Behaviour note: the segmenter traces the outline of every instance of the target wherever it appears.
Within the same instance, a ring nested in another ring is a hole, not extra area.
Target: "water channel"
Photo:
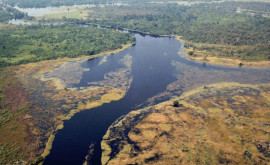
[[[148,35],[144,36],[139,34],[135,34],[137,44],[119,53],[108,56],[106,62],[98,66],[103,57],[99,57],[93,60],[84,61],[81,66],[90,70],[84,72],[80,83],[74,85],[74,87],[86,87],[90,82],[99,81],[103,79],[106,73],[119,68],[121,64],[119,62],[124,56],[128,54],[132,56],[132,71],[131,75],[133,79],[131,86],[123,99],[103,105],[99,107],[80,112],[75,115],[69,120],[64,122],[64,129],[60,130],[56,135],[50,155],[46,157],[45,164],[83,164],[85,157],[88,153],[90,144],[94,146],[94,151],[88,160],[90,164],[101,164],[101,150],[100,143],[109,126],[121,116],[126,114],[130,111],[167,100],[174,96],[179,95],[183,92],[202,85],[221,82],[235,82],[251,84],[270,83],[270,69],[262,69],[230,67],[226,67],[211,65],[207,65],[189,60],[184,57],[178,52],[183,52],[183,46],[176,39],[168,37],[153,37]]]
[[[121,100],[102,105],[102,106],[77,113],[71,119],[64,122],[64,128],[55,134],[56,135],[51,152],[46,158],[44,164],[54,165],[63,164],[83,164],[87,154],[88,156],[89,146],[94,146],[94,151],[87,161],[91,164],[101,164],[101,150],[100,143],[104,135],[111,124],[120,117],[134,110],[165,101],[175,96],[179,96],[184,92],[203,85],[221,82],[234,82],[250,84],[270,83],[270,69],[264,68],[257,69],[253,68],[226,67],[222,66],[208,65],[201,63],[188,60],[183,55],[183,45],[174,38],[166,37],[155,37],[147,35],[135,34],[137,44],[119,53],[107,56],[106,62],[101,62],[105,57],[100,57],[90,60],[84,61],[81,66],[87,70],[83,74],[79,84],[73,84],[73,87],[88,87],[89,83],[103,80],[106,73],[118,70],[123,64],[119,62],[125,55],[132,55],[132,60],[131,75],[133,78],[132,84],[126,94]],[[40,10],[33,9],[29,12],[30,9],[24,9],[29,15],[36,16],[38,12],[40,14]],[[28,25],[33,24],[19,20],[11,20],[10,24],[24,24]],[[43,10],[42,14],[38,16],[51,13],[51,7]]]

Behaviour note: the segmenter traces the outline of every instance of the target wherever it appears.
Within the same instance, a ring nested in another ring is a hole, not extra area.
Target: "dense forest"
[[[77,57],[83,55],[92,55],[97,54],[103,51],[111,50],[121,48],[123,44],[131,43],[135,43],[135,38],[132,34],[117,32],[117,31],[91,27],[74,26],[70,25],[48,26],[35,25],[31,26],[10,26],[1,28],[0,33],[0,67],[12,65],[16,65],[24,63],[35,62],[43,60],[55,59],[61,57]]]
[[[270,3],[254,2],[245,3],[243,2],[239,2],[238,1],[237,6],[243,9],[251,10],[255,11],[266,12],[270,12]]]
[[[95,4],[106,3],[107,0],[77,0],[76,2],[73,0],[37,0],[39,1],[33,0],[6,0],[4,3],[11,6],[15,6],[17,5],[22,8],[34,8],[32,7],[39,8],[51,6],[56,6],[56,7],[65,5],[68,6],[84,4]]]
[[[265,10],[265,6],[270,5],[263,3],[249,3],[226,2],[222,3],[213,3],[209,4],[205,3],[189,6],[184,6],[172,4],[154,4],[136,5],[115,7],[113,6],[100,7],[92,8],[95,12],[90,14],[86,22],[120,28],[124,28],[157,35],[181,35],[185,40],[196,43],[215,44],[237,46],[233,51],[238,56],[242,54],[240,58],[247,60],[266,60],[270,59],[270,19],[257,15],[253,16],[243,13],[236,13],[238,7],[249,7],[249,9],[258,10]],[[246,49],[241,47],[244,46],[252,46],[252,49]],[[232,56],[231,53],[225,53],[221,56]]]
[[[110,7],[112,6],[95,8],[95,12],[101,14],[99,15],[90,14],[93,19],[88,22],[98,23],[103,25],[107,25],[125,28],[162,35],[178,34],[182,35],[185,39],[196,42],[205,42],[215,44],[220,44],[220,43],[236,45],[243,45],[259,43],[267,43],[270,39],[270,19],[259,16],[252,16],[236,13],[238,3],[228,2],[230,3],[214,4],[200,4],[192,6],[183,6],[171,4],[163,5],[156,4],[146,5],[138,5],[117,7]]]
[[[156,2],[156,0],[120,0],[122,1],[116,0],[75,0],[77,1],[71,0],[37,0],[39,1],[33,0],[5,0],[4,3],[11,6],[16,6],[16,5],[22,8],[34,8],[32,7],[39,8],[51,6],[59,7],[60,6],[71,6],[75,5],[92,4],[106,4],[123,3],[127,4],[144,3]],[[160,0],[157,2],[167,2],[167,0]],[[171,0],[174,1],[176,0]],[[208,0],[203,0],[206,1]]]
[[[214,2],[206,0],[208,3],[201,3],[190,5],[178,5],[170,1],[170,3],[152,3],[156,1],[136,0],[131,1],[120,1],[124,3],[131,3],[128,5],[112,5],[98,6],[84,9],[84,13],[88,14],[87,18],[78,18],[68,19],[63,16],[61,21],[77,23],[89,23],[118,28],[124,28],[145,33],[150,33],[154,35],[180,35],[186,42],[186,46],[191,46],[195,49],[203,50],[208,52],[210,56],[216,56],[234,58],[245,60],[270,60],[270,19],[262,16],[262,12],[270,12],[270,3],[254,2]],[[99,1],[91,0],[70,1],[56,0],[52,0],[46,3],[41,0],[35,2],[42,6],[36,6],[32,0],[25,0],[15,3],[16,0],[6,0],[5,3],[8,3],[21,5],[25,4],[37,7],[43,7],[49,5],[55,6],[64,5],[68,5],[89,3],[94,4],[120,2],[103,0]],[[255,16],[238,10],[256,11]],[[187,0],[189,3],[193,0]],[[222,44],[222,49],[220,48]]]

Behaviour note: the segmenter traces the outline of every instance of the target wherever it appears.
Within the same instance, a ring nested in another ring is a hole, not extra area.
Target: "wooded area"
[[[97,54],[103,51],[112,50],[119,48],[122,48],[123,44],[131,43],[135,43],[135,37],[131,34],[118,32],[114,30],[110,30],[92,27],[75,26],[69,25],[48,26],[36,25],[31,26],[10,26],[1,28],[0,33],[0,67],[12,65],[16,65],[25,63],[34,62],[45,60],[55,59],[61,57],[68,57],[72,58],[77,57],[84,55],[92,55]]]
[[[184,40],[195,43],[213,44],[233,46],[237,48],[232,51],[227,49],[227,53],[220,54],[219,56],[234,57],[246,60],[270,60],[270,19],[263,17],[259,14],[253,16],[243,13],[236,13],[238,7],[247,8],[254,10],[260,10],[264,11],[268,9],[264,6],[270,6],[270,4],[264,3],[251,3],[229,2],[225,2],[223,3],[213,3],[209,4],[205,3],[189,6],[184,6],[172,4],[151,4],[124,6],[117,7],[111,6],[99,7],[93,8],[94,13],[89,14],[89,18],[84,22],[87,22],[119,28],[125,28],[142,32],[149,33],[156,35],[180,35]],[[209,48],[205,47],[205,50],[214,48]],[[252,47],[251,49],[247,47]]]

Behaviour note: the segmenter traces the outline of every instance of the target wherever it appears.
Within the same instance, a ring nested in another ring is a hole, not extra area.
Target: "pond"
[[[184,92],[199,86],[221,82],[235,82],[251,84],[270,83],[270,69],[264,69],[229,67],[211,65],[207,65],[189,60],[183,57],[183,45],[174,38],[166,37],[153,37],[148,35],[144,36],[139,34],[135,34],[137,44],[121,52],[106,57],[106,61],[103,57],[99,57],[92,60],[85,61],[80,65],[85,69],[79,83],[69,84],[73,87],[86,87],[91,85],[91,82],[102,81],[108,72],[119,70],[123,64],[119,62],[127,55],[132,56],[131,77],[133,78],[131,85],[126,94],[121,100],[102,105],[102,106],[77,113],[71,119],[64,122],[64,128],[56,133],[51,152],[46,158],[44,164],[83,164],[87,155],[88,155],[87,161],[91,164],[101,164],[101,148],[100,143],[104,135],[111,124],[120,117],[134,110],[165,101],[180,95]]]

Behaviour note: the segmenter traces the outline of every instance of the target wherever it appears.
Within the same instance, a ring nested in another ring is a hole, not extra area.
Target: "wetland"
[[[7,14],[4,20],[11,24],[0,24],[1,35],[0,82],[0,164],[121,164],[156,164],[160,163],[207,164],[211,163],[220,164],[269,164],[270,126],[269,109],[270,69],[262,66],[269,66],[269,21],[259,14],[253,17],[246,14],[235,14],[236,5],[269,11],[262,4],[227,2],[222,2],[187,6],[162,3],[151,3],[142,5],[130,4],[85,5],[55,8],[51,7],[40,9],[22,9],[30,13],[20,13],[21,8],[16,8],[10,12],[6,6],[0,5],[1,13]],[[15,20],[19,15],[35,22]],[[249,36],[240,33],[245,26]],[[224,14],[232,19],[223,19]],[[208,25],[215,30],[208,31]],[[197,29],[202,26],[204,30]]]
[[[72,118],[64,121],[64,128],[60,130],[56,133],[50,154],[46,157],[44,164],[54,164],[65,163],[80,164],[84,162],[100,164],[102,151],[101,146],[101,141],[107,130],[114,121],[133,110],[144,108],[180,96],[182,93],[204,85],[222,82],[235,82],[243,84],[256,84],[269,83],[269,69],[262,69],[231,67],[224,67],[212,65],[207,65],[186,59],[183,55],[183,45],[174,38],[166,37],[154,37],[135,34],[137,44],[123,51],[109,56],[101,57],[82,62],[79,66],[83,68],[81,76],[76,75],[78,81],[73,81],[68,85],[68,89],[79,89],[96,88],[103,86],[102,88],[109,87],[124,91],[122,96],[115,100],[109,103],[104,102],[101,106],[93,107],[93,103],[83,102],[83,109],[90,109],[75,114]],[[54,70],[54,73],[47,73],[45,77],[56,76],[55,74],[61,70],[62,66]],[[57,74],[59,79],[65,79],[61,74]],[[126,61],[125,67],[123,68],[121,61]],[[70,64],[65,64],[67,68]],[[62,74],[69,76],[71,74]],[[120,77],[126,74],[126,77]]]

